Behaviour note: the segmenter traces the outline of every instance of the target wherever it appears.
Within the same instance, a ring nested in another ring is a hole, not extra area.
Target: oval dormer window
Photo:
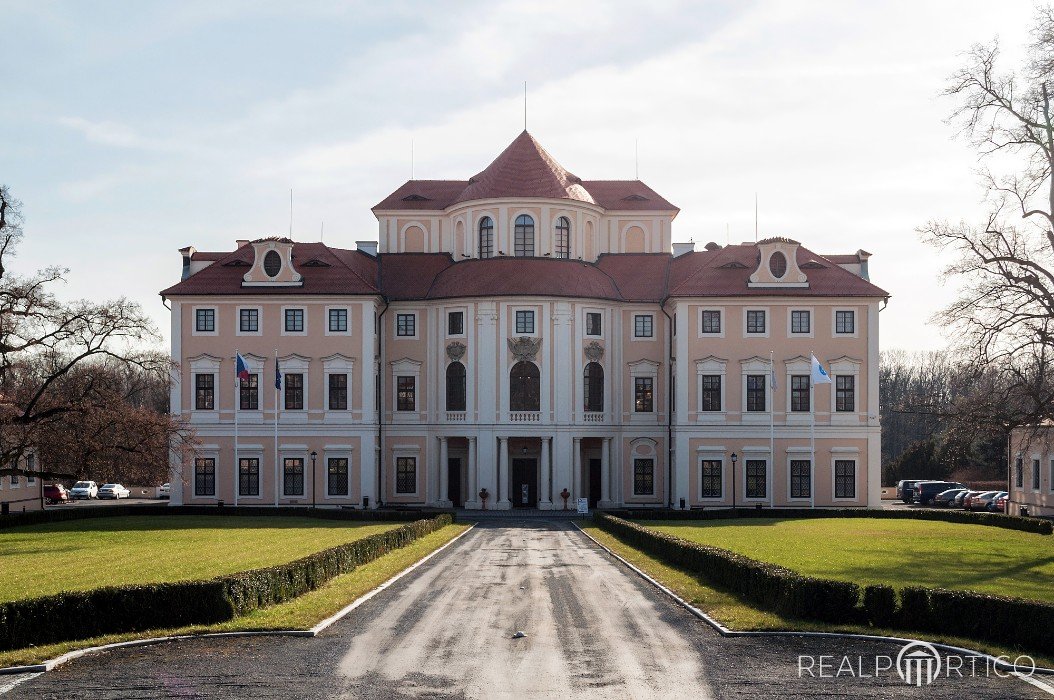
[[[272,250],[266,253],[263,262],[263,267],[264,271],[268,276],[273,278],[277,276],[281,269],[281,256],[276,251]]]
[[[769,265],[770,271],[774,278],[780,279],[786,274],[787,268],[787,259],[783,253],[778,251],[771,254],[769,260]]]

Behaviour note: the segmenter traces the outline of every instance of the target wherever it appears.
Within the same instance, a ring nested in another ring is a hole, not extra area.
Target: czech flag
[[[245,358],[238,352],[236,355],[236,376],[243,381],[248,381],[250,377],[249,369]]]

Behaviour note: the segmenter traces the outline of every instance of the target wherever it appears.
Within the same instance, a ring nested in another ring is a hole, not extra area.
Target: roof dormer
[[[254,253],[254,259],[251,269],[243,275],[242,286],[303,286],[303,276],[294,269],[292,259],[293,241],[287,238],[270,237],[251,241]]]
[[[805,288],[809,286],[807,276],[800,268],[797,261],[797,254],[800,244],[796,241],[787,238],[775,237],[760,241],[756,244],[759,250],[759,266],[749,277],[748,286],[752,288],[777,287],[800,287]]]

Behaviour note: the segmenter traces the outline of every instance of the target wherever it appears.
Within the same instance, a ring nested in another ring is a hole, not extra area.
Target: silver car
[[[113,499],[128,498],[130,495],[130,491],[122,485],[117,483],[112,483],[104,485],[98,489],[98,499]]]

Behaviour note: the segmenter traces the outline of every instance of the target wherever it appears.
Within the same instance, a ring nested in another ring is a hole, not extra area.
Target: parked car
[[[167,482],[162,484],[159,490],[158,494],[159,498],[164,499],[169,499],[171,492],[171,483]]]
[[[46,504],[56,504],[69,502],[70,498],[69,493],[62,484],[46,484],[43,488],[43,494]]]
[[[933,500],[934,505],[947,507],[951,506],[954,501],[956,496],[960,493],[967,490],[963,488],[953,488],[942,492],[935,496]]]
[[[998,491],[995,495],[987,504],[985,508],[986,512],[1000,512],[997,506],[998,499],[1008,496],[1008,492],[1002,491]]]
[[[975,510],[974,502],[984,496],[988,496],[998,492],[990,491],[981,491],[977,492],[974,492],[968,495],[964,500],[964,509],[969,510]]]
[[[967,488],[962,484],[957,482],[937,481],[923,481],[916,484],[914,490],[914,500],[923,505],[929,505],[938,494],[949,489],[958,488]]]
[[[987,510],[987,507],[990,501],[1002,492],[997,491],[986,491],[969,498],[969,502],[968,509],[972,511],[982,511]]]
[[[1008,494],[1004,493],[1004,494],[995,498],[990,505],[993,512],[1006,513]]]
[[[98,497],[99,488],[96,482],[92,481],[77,481],[69,492],[70,497],[74,499],[92,499]]]
[[[966,499],[971,496],[980,494],[980,491],[968,490],[960,493],[955,499],[952,507],[961,508],[965,508]]]
[[[109,484],[104,484],[98,491],[98,499],[113,499],[128,498],[130,495],[130,491],[122,485],[117,483],[113,483]]]
[[[912,503],[914,492],[914,488],[921,480],[900,480],[897,485],[896,490],[896,497],[906,503]]]

